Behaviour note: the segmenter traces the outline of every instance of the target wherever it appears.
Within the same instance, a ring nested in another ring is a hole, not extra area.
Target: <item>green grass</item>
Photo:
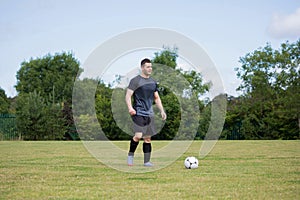
[[[190,147],[186,153],[175,162],[167,167],[153,172],[143,173],[127,173],[112,169],[101,163],[89,154],[81,142],[0,142],[0,199],[300,199],[300,141],[219,141],[211,153],[203,159],[201,159],[199,168],[194,170],[188,170],[183,167],[183,161],[186,156],[198,154],[202,142],[196,141]],[[154,150],[162,147],[166,143],[159,141],[153,141]],[[122,148],[127,149],[128,141],[115,143]]]

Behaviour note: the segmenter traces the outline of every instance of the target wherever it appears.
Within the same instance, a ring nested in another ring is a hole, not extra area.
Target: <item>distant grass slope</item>
[[[0,142],[0,199],[134,199],[300,199],[300,141],[219,141],[211,153],[206,157],[200,160],[199,168],[194,170],[188,170],[184,168],[183,162],[186,156],[198,154],[202,141],[195,141],[186,153],[170,166],[154,172],[137,174],[121,172],[107,167],[99,162],[89,154],[81,142]],[[127,148],[128,141],[117,142],[120,147]],[[164,142],[154,141],[154,145],[158,148]]]

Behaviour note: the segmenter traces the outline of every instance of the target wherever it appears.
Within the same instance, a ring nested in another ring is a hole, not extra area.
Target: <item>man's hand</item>
[[[129,109],[129,114],[132,116],[136,115],[136,110],[135,110],[132,108]]]
[[[167,119],[167,116],[165,112],[163,111],[162,110],[161,115],[162,119],[165,120]]]

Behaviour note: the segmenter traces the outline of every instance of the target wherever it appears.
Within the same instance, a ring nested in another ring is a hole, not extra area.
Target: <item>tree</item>
[[[113,90],[109,87],[111,86],[107,86],[101,81],[99,81],[97,87],[95,98],[96,110],[97,117],[99,122],[101,126],[102,131],[104,132],[107,138],[112,140],[123,139],[126,134],[116,125],[116,121],[114,119],[112,111],[112,105],[111,107],[112,101],[112,94]],[[121,105],[124,101],[124,98],[118,98],[120,100],[118,101]],[[129,137],[126,138],[126,135],[125,138],[128,139]],[[126,108],[124,107],[122,106],[122,108]]]
[[[80,136],[80,139],[83,140],[91,140],[91,141],[95,140],[104,139],[100,137],[102,135],[97,133],[99,133],[99,122],[94,118],[90,116],[92,115],[87,114],[83,114],[79,116],[78,116],[76,120],[77,122],[77,127],[76,127]]]
[[[300,39],[294,43],[289,44],[288,42],[281,45],[281,49],[275,52],[275,56],[278,61],[277,65],[280,70],[276,75],[277,79],[276,84],[276,88],[281,92],[278,102],[279,107],[275,114],[282,123],[280,129],[286,133],[282,137],[293,139],[300,138],[300,88]]]
[[[165,49],[160,52],[155,52],[154,55],[155,55],[153,59],[152,60],[153,63],[158,63],[164,65],[165,65],[172,68],[172,69],[176,69],[177,65],[176,61],[178,56],[177,51],[178,49],[175,47],[172,49],[168,47],[164,47],[164,48]]]
[[[72,98],[72,91],[75,79],[76,79],[77,75],[79,76],[82,70],[79,67],[79,61],[76,60],[71,53],[65,53],[57,54],[53,56],[49,54],[42,58],[30,59],[30,61],[25,61],[21,63],[21,67],[17,74],[17,82],[16,89],[20,94],[24,93],[28,93],[36,91],[40,93],[43,98],[48,99],[50,94],[55,94],[53,97],[55,102],[59,103],[64,102],[71,102]]]
[[[17,120],[16,119],[18,131],[21,133],[23,139],[28,140],[48,140],[63,139],[67,127],[64,125],[64,121],[62,117],[61,106],[57,104],[51,102],[47,102],[39,93],[34,91],[27,94],[22,94],[18,97],[17,102],[16,114]]]
[[[176,62],[178,57],[177,48],[169,49],[171,48],[166,48],[160,52],[156,52],[155,56],[152,60],[153,64],[153,76],[159,83],[159,92],[167,114],[168,118],[163,128],[157,138],[162,139],[192,139],[196,136],[199,125],[200,117],[200,107],[204,107],[202,103],[198,98],[210,89],[210,83],[203,83],[203,79],[201,74],[193,70],[185,71],[177,67],[177,63]]]
[[[0,87],[0,114],[5,114],[9,112],[9,109],[10,105],[9,100],[6,95],[4,90]]]
[[[282,44],[279,50],[272,49],[271,45],[267,44],[264,48],[260,48],[251,53],[249,53],[240,59],[241,66],[236,69],[238,78],[242,80],[241,85],[237,89],[243,92],[243,106],[244,110],[239,113],[242,120],[242,130],[246,138],[255,139],[292,139],[299,138],[300,132],[300,105],[299,101],[300,87],[300,39],[296,42],[291,44],[288,42]]]
[[[85,78],[82,80],[77,80],[73,97],[73,105],[75,105],[74,114],[78,131],[81,139],[88,140],[105,140],[106,138],[112,140],[129,139],[129,135],[122,131],[124,127],[122,127],[123,124],[128,126],[128,123],[124,120],[124,116],[129,117],[127,111],[125,104],[124,97],[125,93],[123,89],[117,88],[113,89],[111,85],[106,85],[102,80],[98,80]],[[114,110],[113,107],[118,108],[113,115]],[[126,113],[122,110],[119,109],[126,109]],[[92,96],[95,99],[91,99]],[[122,129],[120,129],[120,124]],[[96,114],[96,117],[93,115]]]
[[[30,59],[30,61],[25,61],[21,63],[21,67],[17,74],[17,82],[16,89],[19,93],[16,108],[17,119],[19,120],[18,129],[26,133],[24,140],[25,139],[62,139],[61,134],[62,132],[66,132],[66,128],[70,129],[66,134],[66,138],[72,138],[76,131],[73,119],[72,118],[72,106],[71,108],[73,86],[76,78],[79,76],[82,71],[79,67],[79,62],[75,59],[71,53],[62,53],[53,55],[48,54],[42,58]],[[30,110],[35,110],[37,113],[30,113]],[[27,116],[31,118],[27,120],[22,118]],[[33,105],[26,105],[29,101]],[[29,123],[31,127],[27,127]],[[28,133],[31,129],[32,133]]]

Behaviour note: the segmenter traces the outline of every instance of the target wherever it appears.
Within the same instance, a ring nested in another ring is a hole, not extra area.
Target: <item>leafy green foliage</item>
[[[165,65],[172,68],[172,69],[176,69],[177,64],[176,61],[178,56],[177,52],[177,48],[175,46],[173,49],[166,47],[164,47],[164,50],[160,52],[157,52],[153,55],[155,55],[154,59],[152,59],[153,64],[154,63],[158,63],[164,65]]]
[[[56,94],[51,97],[54,98],[54,102],[71,102],[72,96],[72,90],[75,79],[81,71],[79,67],[79,62],[74,58],[72,54],[68,53],[62,53],[60,54],[56,54],[53,56],[49,54],[42,58],[31,59],[29,62],[25,61],[21,63],[21,67],[17,74],[17,81],[16,89],[20,94],[24,93],[28,93],[36,91],[40,93],[43,98],[48,99],[50,94]]]
[[[240,128],[241,133],[245,139],[296,139],[300,137],[300,60],[300,39],[296,42],[291,44],[287,42],[282,44],[279,50],[274,50],[268,43],[265,48],[260,48],[252,53],[249,53],[240,59],[241,66],[236,68],[237,76],[242,82],[238,89],[243,92],[243,96],[239,97],[239,101],[237,105],[232,104],[227,116],[226,125],[241,122],[242,124]]]
[[[98,121],[91,117],[90,115],[86,114],[82,114],[76,119],[78,123],[77,124],[77,129],[79,133],[80,139],[85,140],[97,140],[101,139],[99,132],[99,126]]]
[[[44,140],[63,139],[65,132],[67,138],[71,137],[73,139],[74,133],[76,136],[76,131],[72,117],[72,109],[70,105],[72,101],[72,91],[75,79],[81,72],[78,61],[69,53],[61,53],[53,56],[49,54],[42,58],[31,59],[22,63],[20,69],[17,73],[17,81],[16,89],[19,93],[16,104],[17,124],[18,129],[22,134],[23,138],[27,140]]]
[[[28,94],[23,94],[17,98],[17,127],[24,140],[50,140],[63,139],[67,127],[64,124],[64,119],[62,118],[61,105],[57,104],[46,101],[44,99],[40,94],[35,91]]]
[[[199,97],[208,91],[210,87],[210,83],[203,83],[203,79],[201,74],[193,70],[185,71],[177,67],[177,60],[178,56],[176,48],[171,49],[166,47],[163,51],[155,53],[155,56],[153,60],[153,76],[159,83],[159,92],[165,109],[167,114],[168,118],[161,132],[154,137],[161,139],[194,139],[195,135],[199,135],[200,110],[204,105],[199,99]]]
[[[9,112],[9,110],[10,104],[8,99],[6,95],[4,90],[0,87],[0,114],[5,114]]]
[[[122,139],[129,139],[129,135],[128,135],[121,130],[117,125],[113,115],[112,108],[112,97],[113,89],[108,86],[106,86],[103,82],[99,81],[97,87],[95,100],[97,117],[101,126],[102,131],[104,132],[107,138],[111,140]],[[118,105],[118,108],[122,108],[128,110],[125,108],[127,108],[125,104],[125,98],[116,98],[120,101],[116,102],[119,104],[123,104],[123,106]],[[123,114],[128,112],[122,112],[118,114]]]

